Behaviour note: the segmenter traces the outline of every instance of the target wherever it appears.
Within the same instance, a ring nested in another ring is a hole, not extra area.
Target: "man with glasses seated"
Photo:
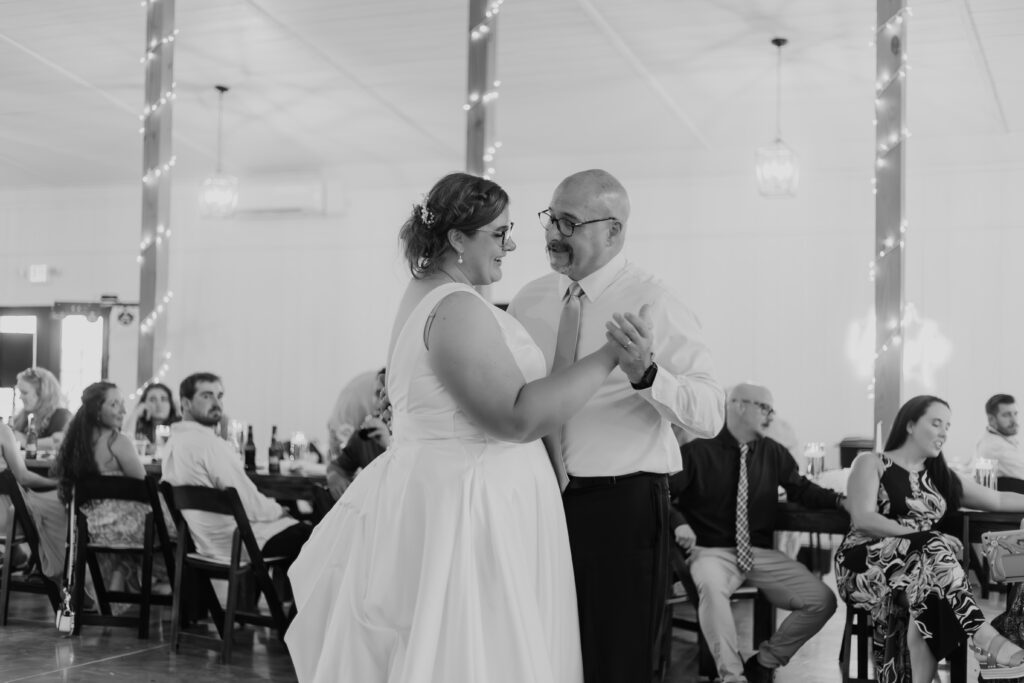
[[[845,496],[819,486],[800,475],[795,461],[786,448],[765,435],[774,416],[771,393],[765,387],[741,383],[730,392],[726,405],[726,426],[715,438],[694,440],[681,447],[682,471],[670,477],[670,486],[674,504],[671,521],[677,543],[689,553],[688,564],[699,594],[698,613],[701,628],[714,657],[721,681],[773,681],[774,668],[785,665],[799,648],[824,626],[837,607],[833,592],[800,563],[772,547],[779,485],[785,489],[789,500],[813,508],[846,509]],[[791,611],[772,637],[760,644],[758,651],[744,661],[739,652],[736,628],[731,611],[731,595],[745,582],[758,588],[772,605]]]
[[[619,345],[619,367],[611,373],[593,398],[559,431],[544,438],[564,491],[563,498],[575,576],[585,680],[589,683],[615,683],[650,680],[654,650],[668,587],[668,474],[680,469],[678,444],[672,430],[673,424],[695,437],[712,437],[722,427],[724,394],[713,378],[713,364],[697,319],[663,283],[625,259],[623,252],[630,210],[629,197],[620,182],[604,170],[590,170],[574,174],[558,184],[549,207],[539,213],[552,272],[526,285],[508,309],[524,326],[545,354],[551,370],[557,370],[607,343],[605,322],[613,317],[622,328],[608,335]]]

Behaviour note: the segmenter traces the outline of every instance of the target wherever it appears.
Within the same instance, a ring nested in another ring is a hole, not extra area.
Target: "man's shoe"
[[[754,653],[744,664],[744,674],[747,679],[748,683],[772,683],[774,680],[774,669],[763,666],[758,660],[758,654]]]

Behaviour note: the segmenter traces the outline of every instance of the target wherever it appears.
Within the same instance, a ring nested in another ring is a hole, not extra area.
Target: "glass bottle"
[[[256,447],[254,443],[252,425],[249,425],[247,431],[247,438],[244,447],[244,467],[247,472],[256,472]]]

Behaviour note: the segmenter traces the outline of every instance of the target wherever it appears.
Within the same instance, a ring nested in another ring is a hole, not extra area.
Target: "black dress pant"
[[[577,593],[585,683],[637,683],[651,680],[656,654],[656,643],[668,589],[668,551],[670,542],[668,524],[669,491],[666,475],[639,473],[625,477],[572,478],[563,498],[569,535]]]

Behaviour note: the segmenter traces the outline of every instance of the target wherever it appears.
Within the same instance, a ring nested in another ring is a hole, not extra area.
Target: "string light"
[[[150,378],[144,382],[129,395],[129,400],[133,401],[143,393],[150,385],[163,382],[169,371],[170,367],[170,360],[172,356],[171,352],[166,352],[163,357],[163,361],[155,374]]]
[[[168,162],[160,166],[154,167],[150,169],[143,175],[142,180],[143,183],[148,184],[155,182],[163,175],[167,174],[176,165],[176,156],[172,156]]]
[[[470,29],[470,40],[476,42],[490,35],[494,30],[494,24],[504,0],[493,0],[487,7],[482,21]],[[500,80],[493,80],[491,88],[482,93],[478,91],[470,92],[462,107],[465,112],[470,112],[475,106],[487,106],[499,98]],[[482,157],[484,169],[483,178],[490,180],[496,173],[494,161],[503,144],[499,140],[485,148]]]
[[[161,94],[153,101],[147,101],[139,117],[141,123],[140,134],[145,134],[147,126],[153,117],[158,116],[176,100],[176,82],[172,82],[170,88]],[[137,262],[141,268],[145,264],[147,252],[151,249],[167,248],[166,242],[171,236],[171,229],[161,223],[156,226],[154,233],[145,234],[140,244]],[[159,38],[151,38],[145,54],[140,61],[147,69],[150,63],[163,56],[163,47],[172,47],[181,32],[178,28]],[[157,322],[166,312],[175,293],[168,288],[155,307],[146,318],[140,321],[140,334],[151,334]],[[162,180],[167,181],[167,176],[176,164],[176,156],[172,155],[167,162],[147,169],[141,180],[148,187]],[[164,351],[162,361],[155,375],[147,380],[129,396],[133,400],[151,384],[162,381],[169,371],[171,355],[170,351]],[[140,4],[144,8],[148,8],[156,4],[160,0],[141,0]]]

